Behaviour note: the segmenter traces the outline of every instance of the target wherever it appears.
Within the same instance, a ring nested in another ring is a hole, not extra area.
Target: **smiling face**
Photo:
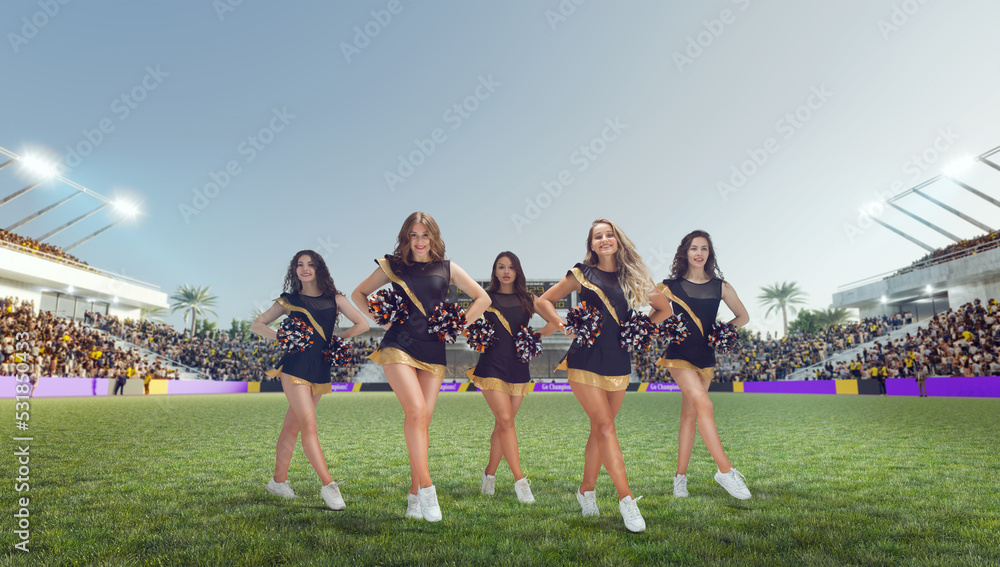
[[[311,256],[307,254],[303,254],[298,259],[296,265],[296,275],[301,283],[311,282],[315,281],[315,266]]]
[[[494,273],[496,278],[503,286],[513,285],[517,274],[516,270],[512,261],[509,257],[503,256],[496,261]]]
[[[426,262],[430,260],[429,253],[430,255],[431,236],[426,226],[422,223],[417,222],[412,225],[409,232],[409,242],[412,255],[414,260],[420,262]]]
[[[703,237],[695,237],[691,242],[687,250],[687,256],[689,267],[701,270],[704,270],[706,263],[710,256],[710,247],[707,239]]]
[[[614,257],[618,250],[618,242],[613,229],[609,224],[602,223],[594,224],[591,230],[591,249],[599,258],[604,257]]]

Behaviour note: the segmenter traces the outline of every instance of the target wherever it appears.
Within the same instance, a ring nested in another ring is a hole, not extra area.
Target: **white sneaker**
[[[433,522],[439,522],[442,518],[442,514],[438,502],[436,492],[436,488],[433,486],[418,489],[418,495],[420,507],[423,517],[426,521]]]
[[[514,490],[519,502],[527,504],[532,504],[535,502],[530,487],[530,482],[526,477],[514,483]]]
[[[283,498],[294,498],[295,495],[287,480],[281,483],[276,482],[273,477],[266,486],[267,492]]]
[[[687,480],[686,475],[675,475],[673,481],[673,493],[675,497],[688,497],[689,495],[687,488]]]
[[[420,501],[417,495],[408,493],[407,498],[408,504],[405,518],[410,519],[423,519],[423,515],[421,511]]]
[[[627,496],[619,501],[619,507],[627,529],[635,534],[646,530],[646,524],[637,506],[637,501],[642,498],[634,499],[630,496]]]
[[[596,490],[594,491],[588,491],[581,494],[578,490],[577,497],[578,501],[582,508],[582,516],[598,516],[600,515],[596,500]]]
[[[481,491],[482,494],[493,496],[495,492],[495,485],[496,479],[495,475],[487,475],[484,470],[481,476],[482,480]]]
[[[716,472],[714,479],[733,496],[739,499],[744,500],[751,498],[751,494],[745,483],[743,475],[734,468],[726,473]]]
[[[321,487],[321,495],[329,508],[336,511],[340,511],[345,509],[346,505],[340,492],[339,488],[339,484],[344,482],[344,480],[340,480]]]

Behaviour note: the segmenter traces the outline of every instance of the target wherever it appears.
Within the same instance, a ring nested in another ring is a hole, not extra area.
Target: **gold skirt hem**
[[[668,368],[675,368],[688,369],[696,371],[703,381],[711,381],[714,377],[714,367],[702,368],[698,367],[687,361],[678,359],[667,359],[661,358],[657,360],[656,365]]]
[[[445,365],[426,363],[415,358],[399,349],[391,347],[377,350],[367,357],[371,360],[380,365],[389,364],[402,364],[432,373],[435,377],[443,379],[445,376]]]
[[[473,374],[473,369],[469,369],[466,373],[470,380],[478,389],[483,390],[499,391],[512,396],[524,396],[533,391],[534,382],[520,383],[513,383],[507,382],[499,378],[487,377],[480,377]]]
[[[289,374],[285,374],[293,384],[308,385],[312,388],[312,395],[320,395],[332,393],[332,384],[329,382],[321,384],[314,383],[298,377]],[[264,373],[268,376],[281,379],[282,374],[281,367],[274,369],[269,369]]]

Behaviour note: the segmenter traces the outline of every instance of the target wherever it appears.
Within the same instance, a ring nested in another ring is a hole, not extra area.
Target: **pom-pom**
[[[639,312],[634,312],[624,326],[622,326],[620,336],[620,344],[630,352],[635,352],[643,350],[649,347],[658,333],[658,329],[656,325],[652,323],[648,316]]]
[[[523,362],[527,362],[532,358],[542,353],[542,346],[541,335],[533,330],[531,326],[521,327],[515,338],[515,348],[518,358]]]
[[[368,298],[369,309],[375,319],[377,324],[384,325],[405,320],[409,313],[409,302],[404,296],[392,289],[384,289],[377,292]]]
[[[601,333],[603,316],[598,309],[592,307],[588,307],[585,301],[570,310],[567,315],[565,329],[576,336],[575,342],[586,347],[592,346]]]
[[[709,344],[718,352],[733,352],[738,350],[741,338],[735,326],[731,324],[716,322],[713,326],[709,334],[708,339]]]
[[[665,346],[672,344],[679,344],[685,340],[689,333],[687,326],[683,319],[678,315],[673,315],[661,323],[658,335],[660,343]]]
[[[435,306],[431,314],[428,318],[429,331],[437,336],[438,340],[447,343],[454,343],[457,337],[465,326],[465,311],[459,305],[454,303],[445,302]]]
[[[323,351],[324,360],[336,366],[341,366],[352,361],[353,357],[353,346],[350,341],[346,341],[334,334]]]
[[[294,317],[287,317],[281,324],[277,332],[277,341],[284,351],[291,354],[303,352],[314,343],[313,337],[316,332],[309,323],[302,319]]]
[[[467,343],[469,347],[478,352],[484,352],[496,339],[494,326],[484,318],[475,321],[467,326]]]

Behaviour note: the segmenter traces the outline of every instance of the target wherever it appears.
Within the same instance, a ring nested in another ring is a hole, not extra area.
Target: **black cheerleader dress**
[[[274,301],[290,311],[288,317],[300,319],[313,330],[313,343],[302,352],[284,354],[277,363],[275,368],[265,371],[268,376],[279,378],[282,373],[288,375],[294,384],[307,384],[312,387],[313,395],[331,393],[331,363],[326,361],[323,353],[333,335],[336,324],[338,312],[335,298],[326,294],[315,297],[298,294],[284,293]]]
[[[383,258],[375,260],[389,279],[394,290],[408,299],[410,310],[405,321],[393,323],[384,336],[378,348],[368,358],[379,364],[397,363],[428,371],[438,378],[444,378],[446,365],[445,343],[439,341],[436,335],[429,330],[428,317],[436,306],[445,301],[450,283],[450,261],[430,262],[417,262],[408,266],[394,256],[387,255]]]
[[[532,312],[525,312],[517,295],[489,292],[492,304],[484,314],[485,319],[493,326],[495,341],[480,354],[476,367],[468,371],[467,375],[475,386],[481,390],[494,390],[503,392],[513,396],[525,396],[533,389],[528,362],[523,362],[516,354],[515,339],[518,332],[529,324]]]
[[[620,343],[621,324],[629,320],[631,313],[615,272],[607,272],[582,264],[577,264],[568,273],[576,278],[581,285],[580,300],[590,307],[597,308],[603,315],[601,333],[591,346],[584,346],[575,341],[569,349],[566,356],[557,369],[566,370],[569,381],[582,383],[598,387],[607,391],[621,391],[627,388],[631,373],[631,355]]]
[[[662,281],[657,286],[672,303],[673,312],[682,318],[688,329],[688,337],[679,344],[670,344],[656,364],[663,367],[692,369],[699,373],[703,380],[711,380],[714,376],[714,367],[716,363],[715,350],[709,345],[707,337],[716,320],[722,296],[723,280],[715,278],[701,284],[691,282],[683,278]]]

